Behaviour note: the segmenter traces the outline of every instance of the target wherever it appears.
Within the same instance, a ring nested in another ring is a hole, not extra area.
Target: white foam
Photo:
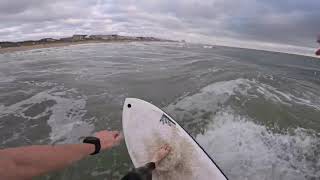
[[[178,107],[181,109],[188,109],[192,108],[204,110],[213,111],[218,108],[218,104],[223,103],[228,100],[229,97],[236,94],[237,92],[243,94],[243,95],[247,94],[247,90],[252,87],[249,80],[245,79],[235,79],[237,80],[223,81],[214,83],[200,90],[200,92],[195,94],[194,95],[185,97],[175,104],[170,105],[166,108],[169,109],[169,110],[173,108]]]
[[[204,45],[203,48],[208,49],[212,49],[214,47],[209,45]]]
[[[16,116],[28,119],[37,119],[51,114],[47,122],[51,129],[50,135],[50,140],[53,142],[59,141],[60,142],[72,142],[76,141],[79,136],[83,135],[87,135],[91,133],[93,129],[93,126],[84,121],[84,116],[86,113],[85,107],[86,103],[86,98],[81,96],[71,97],[65,97],[69,93],[73,94],[76,89],[66,90],[62,87],[54,87],[54,88],[39,93],[25,100],[19,102],[15,104],[8,106],[0,105],[0,117],[6,115],[11,114],[15,114]],[[24,112],[29,109],[32,105],[47,101],[52,100],[55,104],[51,106],[46,108],[43,112],[39,112],[35,117],[27,116]]]
[[[16,81],[16,78],[12,76],[8,76],[10,77],[0,77],[0,83],[4,83],[13,82],[15,79]]]
[[[207,86],[200,90],[200,92],[193,95],[185,98],[184,100],[179,102],[179,107],[183,107],[192,106],[193,103],[197,103],[204,104],[205,107],[209,104],[212,104],[212,101],[216,101],[218,103],[222,103],[232,96],[240,95],[243,96],[247,96],[247,98],[257,98],[260,96],[266,99],[274,102],[283,104],[289,106],[296,104],[310,107],[320,111],[320,100],[315,94],[312,98],[310,95],[303,97],[303,93],[300,98],[288,92],[283,92],[276,88],[266,84],[260,82],[255,79],[251,80],[239,78],[239,79],[234,80],[217,82]]]
[[[318,102],[316,102],[320,100],[319,99],[315,94],[312,98],[314,99],[306,99],[311,97],[298,97],[288,92],[284,92],[279,90],[278,89],[266,84],[257,82],[256,80],[253,80],[249,82],[256,87],[258,92],[263,95],[266,99],[281,103],[287,105],[291,105],[294,103],[296,104],[308,106],[317,110],[320,110],[320,106]]]
[[[203,135],[198,135],[196,139],[206,150],[221,166],[226,172],[230,179],[287,179],[296,180],[309,179],[312,177],[320,177],[320,170],[319,172],[320,161],[316,154],[317,148],[320,144],[320,142],[315,133],[309,133],[302,129],[296,129],[292,135],[287,133],[283,134],[278,134],[268,131],[264,126],[258,125],[241,117],[229,112],[220,112],[212,119],[213,123]],[[310,157],[315,159],[310,159]]]
[[[250,82],[249,80],[240,78],[240,79],[233,80],[227,81],[223,81],[215,83],[212,84],[202,89],[201,92],[210,93],[212,92],[216,94],[217,95],[223,95],[223,94],[231,96],[231,95],[235,95],[235,92],[240,92],[243,94],[247,94],[246,91],[251,87]],[[240,86],[243,85],[242,87]]]
[[[12,82],[17,79],[15,78],[17,77],[12,76],[8,76],[5,74],[1,72],[0,73],[0,83],[5,83]]]
[[[196,122],[204,120],[209,122],[205,128],[198,127],[205,130],[203,135],[199,134],[196,138],[198,141],[223,169],[230,179],[259,179],[263,180],[272,179],[278,180],[283,179],[299,180],[320,177],[320,151],[318,148],[320,145],[319,134],[311,130],[305,130],[301,128],[292,129],[292,133],[287,132],[277,133],[267,130],[267,127],[255,123],[249,119],[235,114],[233,110],[225,104],[230,97],[258,98],[264,98],[273,102],[279,103],[290,106],[294,103],[311,107],[318,109],[318,105],[304,97],[297,97],[290,93],[281,91],[269,85],[261,83],[256,80],[240,79],[218,82],[205,87],[195,94],[180,99],[175,103],[168,106],[167,110],[174,113],[177,118],[182,114],[182,118],[191,116],[191,121]],[[223,103],[226,106],[218,106]],[[207,117],[208,113],[212,114]]]
[[[29,81],[24,81],[23,83],[34,86],[41,87],[49,87],[56,86],[59,84],[57,83],[49,82],[47,81],[43,82]]]

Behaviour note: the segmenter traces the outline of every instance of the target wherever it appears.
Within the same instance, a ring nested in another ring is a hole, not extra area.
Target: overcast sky
[[[56,37],[69,36],[76,33],[87,34],[106,34],[113,33],[125,35],[153,36],[172,39],[183,39],[193,42],[200,42],[242,47],[278,49],[283,48],[299,50],[304,49],[311,49],[317,47],[316,38],[320,31],[320,0],[147,0],[141,1],[131,0],[15,0],[0,0],[0,41],[8,40],[13,41],[31,39],[37,39],[45,37]]]

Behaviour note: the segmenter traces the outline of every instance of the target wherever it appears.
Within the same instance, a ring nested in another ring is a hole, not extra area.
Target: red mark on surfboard
[[[320,56],[320,49],[318,49],[315,54],[318,56]]]
[[[318,56],[320,56],[320,49],[319,49],[314,53]],[[317,41],[320,45],[320,33],[317,38]]]

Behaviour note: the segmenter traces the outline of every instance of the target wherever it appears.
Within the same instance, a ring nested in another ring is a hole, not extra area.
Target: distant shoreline
[[[62,47],[66,46],[82,44],[101,43],[106,43],[129,42],[177,42],[175,41],[162,39],[151,37],[135,37],[129,36],[109,35],[74,35],[71,37],[62,38],[60,39],[46,38],[34,41],[30,40],[29,41],[13,42],[0,42],[0,54],[9,53],[20,51],[24,51],[37,49],[57,47]]]
[[[31,50],[48,48],[59,47],[63,47],[82,44],[87,44],[104,43],[113,43],[130,42],[136,42],[134,41],[95,41],[91,40],[93,41],[88,41],[70,42],[61,42],[44,44],[30,45],[29,45],[14,47],[0,48],[0,54],[17,52],[20,51],[26,51]],[[145,42],[147,42],[146,40]]]
[[[96,43],[99,43],[97,42],[69,42],[71,43],[65,42],[60,42],[58,43],[42,44],[34,45],[30,45],[14,47],[0,48],[0,54],[6,53],[10,53],[20,51],[24,51],[38,49],[48,48],[57,47],[61,47],[73,45],[78,44]]]

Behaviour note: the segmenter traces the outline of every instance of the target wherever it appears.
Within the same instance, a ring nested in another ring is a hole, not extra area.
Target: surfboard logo
[[[167,125],[170,126],[170,127],[175,125],[175,123],[170,120],[165,114],[163,114],[160,120],[160,121],[163,125]]]

